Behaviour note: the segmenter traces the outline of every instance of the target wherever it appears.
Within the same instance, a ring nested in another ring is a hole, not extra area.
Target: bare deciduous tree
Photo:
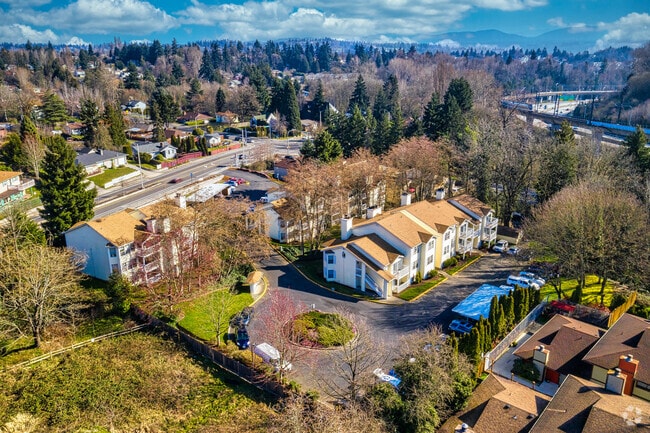
[[[8,248],[0,256],[0,333],[12,338],[24,336],[33,338],[35,347],[40,346],[44,332],[48,327],[57,323],[69,322],[83,306],[84,295],[79,286],[81,276],[79,272],[82,266],[82,260],[71,251],[33,244],[17,250]]]

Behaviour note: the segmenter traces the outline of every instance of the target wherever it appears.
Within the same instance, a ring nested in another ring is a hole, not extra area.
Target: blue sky
[[[229,1],[184,0],[0,0],[0,41],[22,43],[29,39],[33,42],[74,43],[91,43],[110,42],[117,36],[123,41],[158,39],[165,43],[175,38],[181,43],[206,39],[230,39],[247,41],[307,37],[324,37],[371,42],[438,42],[435,35],[447,32],[487,30],[494,29],[526,36],[534,36],[563,27],[582,32],[594,31],[594,48],[627,45],[637,47],[650,40],[650,2],[646,0],[360,0],[236,0]]]

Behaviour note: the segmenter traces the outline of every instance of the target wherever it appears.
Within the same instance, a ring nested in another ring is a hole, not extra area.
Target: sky
[[[439,41],[437,35],[450,32],[466,32],[493,29],[525,36],[536,36],[552,30],[567,29],[577,32],[594,32],[594,49],[627,45],[637,47],[650,40],[650,1],[644,0],[253,0],[210,1],[203,0],[0,0],[0,41],[19,43],[27,42],[62,44],[69,43],[78,44],[112,42],[117,36],[122,42],[159,40],[168,44],[174,37],[180,43],[204,40],[226,39],[246,41],[262,41],[295,38],[328,38],[376,43],[383,42],[427,43]]]

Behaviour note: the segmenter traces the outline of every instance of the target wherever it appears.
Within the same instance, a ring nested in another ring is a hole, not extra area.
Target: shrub
[[[430,279],[434,278],[438,276],[438,271],[436,270],[430,270],[427,274],[426,278],[429,279]]]
[[[442,267],[442,268],[446,268],[456,266],[458,263],[458,259],[455,257],[451,257],[443,262]]]
[[[519,358],[514,360],[514,365],[512,371],[515,374],[527,380],[531,381],[538,381],[540,377],[540,373],[536,366],[532,362],[528,362]]]
[[[421,283],[422,279],[422,277],[420,271],[417,271],[414,280],[416,284],[417,284]]]

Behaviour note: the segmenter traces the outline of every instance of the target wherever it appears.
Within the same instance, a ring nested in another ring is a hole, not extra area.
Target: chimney
[[[178,207],[182,209],[186,209],[186,198],[180,193],[176,195],[176,203]]]
[[[605,387],[606,389],[619,395],[622,395],[627,387],[627,382],[633,382],[627,380],[627,375],[621,372],[621,368],[616,368],[612,371],[608,372]]]
[[[440,188],[435,191],[435,196],[436,200],[443,200],[445,197],[445,190],[444,188]]]
[[[146,220],[146,230],[151,233],[156,233],[157,223],[157,222],[154,218]]]
[[[633,379],[638,371],[639,361],[634,359],[632,353],[627,355],[621,355],[619,358],[618,368],[626,375],[631,379],[627,380],[623,392],[627,395],[631,395],[633,386]]]
[[[406,192],[403,192],[401,195],[401,206],[407,206],[411,204],[411,194]]]
[[[542,381],[544,379],[545,375],[546,366],[548,363],[550,352],[544,345],[540,345],[536,347],[533,353],[533,364],[537,367],[540,372],[540,376],[539,381]]]
[[[381,207],[377,206],[372,206],[367,209],[366,216],[367,219],[371,219],[381,214]]]
[[[346,215],[347,216],[342,217],[340,222],[341,226],[341,240],[345,240],[349,239],[352,233],[353,218]]]

